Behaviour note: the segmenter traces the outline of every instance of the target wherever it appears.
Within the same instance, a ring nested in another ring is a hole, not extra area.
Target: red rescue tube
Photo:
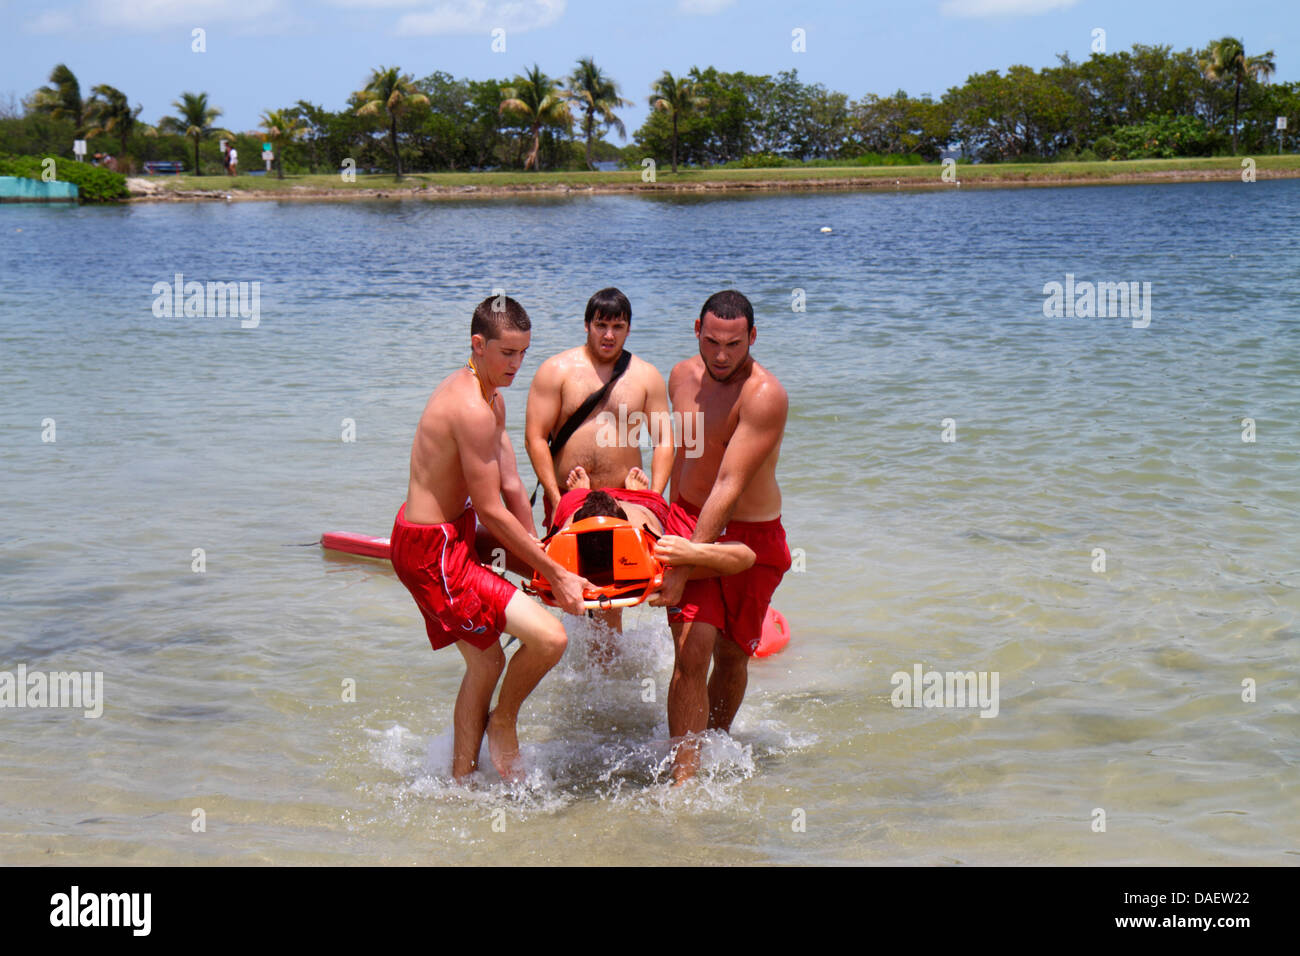
[[[391,560],[390,538],[380,537],[344,532],[327,532],[322,535],[320,542],[323,548],[330,550],[369,557]]]
[[[767,657],[780,652],[786,647],[790,639],[790,632],[788,623],[784,615],[770,605],[764,619],[759,646],[755,653],[755,657]]]

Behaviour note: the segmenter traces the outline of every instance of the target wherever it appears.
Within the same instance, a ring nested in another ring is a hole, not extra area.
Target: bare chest
[[[674,413],[679,419],[682,430],[700,437],[705,457],[710,458],[721,455],[735,433],[739,418],[739,389],[721,389],[696,386],[685,390],[673,404]]]
[[[561,388],[561,404],[559,425],[575,412],[591,395],[604,387],[605,383],[594,371],[587,369],[586,373],[574,372],[567,376]],[[645,403],[645,390],[626,374],[613,384],[596,411],[609,410],[617,412],[621,404],[628,412],[641,410]]]

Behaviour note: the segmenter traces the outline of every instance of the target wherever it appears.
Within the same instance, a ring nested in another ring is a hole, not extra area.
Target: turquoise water
[[[735,862],[1300,863],[1296,730],[1300,597],[1300,308],[1292,288],[1300,266],[1300,181],[1271,182],[904,193],[817,193],[706,199],[611,197],[465,203],[159,204],[112,209],[6,208],[0,211],[0,326],[5,536],[0,558],[3,669],[103,671],[104,716],[65,709],[0,709],[0,862],[82,863]],[[324,556],[314,542],[325,529],[386,534],[404,493],[410,437],[429,390],[464,358],[472,305],[498,287],[519,298],[534,318],[533,349],[507,400],[512,437],[522,455],[523,407],[531,372],[544,357],[579,342],[586,297],[613,283],[633,300],[632,350],[665,371],[694,350],[691,321],[710,292],[734,285],[755,300],[759,358],[787,385],[792,407],[780,468],[789,540],[804,559],[776,593],[795,635],[784,654],[755,664],[733,737],[708,741],[705,779],[682,794],[667,790],[664,703],[672,651],[660,612],[634,611],[622,658],[608,675],[586,666],[584,626],[521,715],[530,784],[508,791],[489,770],[469,789],[447,781],[458,654],[430,652],[413,602],[381,563]],[[1150,327],[1122,318],[1044,318],[1045,283],[1150,281]],[[256,327],[231,317],[155,317],[153,286],[174,278],[260,283]],[[999,710],[893,707],[893,674],[924,670],[998,673]]]

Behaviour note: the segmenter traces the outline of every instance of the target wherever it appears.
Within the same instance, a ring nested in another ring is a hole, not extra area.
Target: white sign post
[[[272,150],[272,146],[269,142],[263,144],[263,157],[266,167],[266,172],[269,174],[271,170],[271,165],[274,158],[274,154]]]
[[[1279,115],[1276,119],[1276,128],[1279,133],[1279,155],[1283,153],[1284,134],[1287,128],[1287,117]]]
[[[87,150],[86,140],[82,139],[75,139],[73,145],[73,151],[77,161],[82,162]]]

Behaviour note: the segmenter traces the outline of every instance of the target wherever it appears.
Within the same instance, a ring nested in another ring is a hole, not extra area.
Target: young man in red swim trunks
[[[548,578],[560,606],[579,614],[585,580],[569,572],[547,556],[533,535],[533,519],[505,426],[505,404],[498,390],[512,384],[530,342],[530,319],[516,300],[502,296],[486,298],[475,308],[471,324],[471,354],[467,364],[444,379],[433,392],[420,419],[413,442],[407,498],[397,515],[391,537],[392,564],[425,618],[428,637],[435,650],[455,643],[467,665],[455,707],[453,775],[461,779],[474,771],[485,731],[493,764],[504,780],[518,778],[517,716],[521,703],[564,652],[568,638],[560,621],[474,559],[476,516],[498,542]],[[522,643],[507,668],[499,637],[506,630]],[[504,668],[505,676],[495,710],[489,712],[492,695]]]
[[[756,651],[770,598],[791,562],[781,522],[781,495],[775,473],[788,410],[788,395],[774,375],[756,362],[748,351],[756,339],[752,305],[739,291],[723,291],[707,299],[695,324],[700,354],[677,364],[670,375],[669,392],[675,415],[695,415],[703,430],[700,456],[676,455],[672,483],[674,498],[665,530],[695,542],[742,541],[756,553],[756,564],[745,572],[725,577],[689,580],[690,568],[674,567],[666,572],[661,594],[650,603],[668,607],[676,657],[667,705],[670,734],[677,739],[709,729],[729,730],[746,691],[748,659]],[[674,783],[681,785],[698,773],[698,741],[691,737],[680,742],[674,757]]]

